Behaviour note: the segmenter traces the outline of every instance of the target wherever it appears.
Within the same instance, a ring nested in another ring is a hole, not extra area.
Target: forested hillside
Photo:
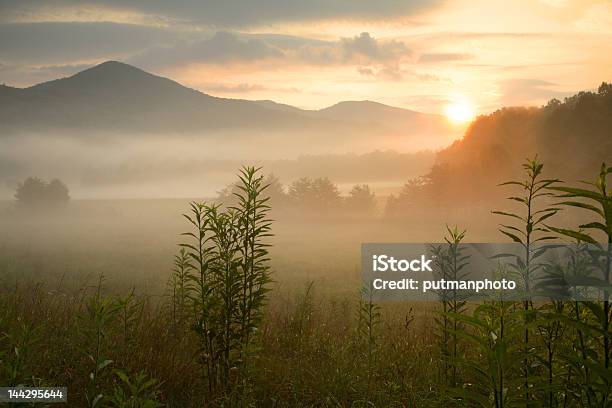
[[[438,154],[436,164],[423,182],[432,185],[430,191],[437,199],[453,205],[458,203],[496,200],[503,191],[494,186],[506,180],[517,178],[525,158],[537,155],[545,167],[545,175],[567,181],[585,180],[596,174],[601,163],[612,159],[612,84],[603,82],[596,92],[581,92],[562,101],[554,99],[541,108],[511,107],[501,109],[491,114],[480,116],[467,130],[465,136]]]

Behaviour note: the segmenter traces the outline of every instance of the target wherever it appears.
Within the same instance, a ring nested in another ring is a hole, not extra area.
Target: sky
[[[562,98],[581,90],[595,89],[603,81],[612,81],[612,0],[455,0],[378,0],[220,0],[216,1],[118,0],[101,1],[53,0],[0,0],[0,83],[21,87],[72,74],[107,60],[119,60],[216,96],[247,99],[268,99],[308,109],[322,108],[344,100],[372,100],[395,106],[433,113],[443,113],[450,107],[468,107],[477,115],[510,105],[542,105],[552,98]]]

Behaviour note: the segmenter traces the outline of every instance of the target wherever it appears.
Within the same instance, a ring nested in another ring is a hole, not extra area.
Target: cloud
[[[368,76],[375,76],[376,74],[372,68],[366,67],[358,67],[357,70],[361,75]]]
[[[3,80],[0,83],[4,83],[19,87],[25,87],[35,83],[39,83],[54,78],[70,76],[85,69],[90,68],[92,64],[74,64],[39,66],[28,66],[8,64],[4,64],[0,63],[0,76]]]
[[[235,85],[227,84],[204,84],[199,87],[205,92],[232,93],[246,93],[266,90],[269,89],[261,85],[255,84],[240,83]]]
[[[377,70],[370,67],[358,67],[357,70],[358,73],[364,76],[385,80],[392,81],[398,81],[403,79],[403,74],[402,70],[398,67],[383,67]]]
[[[177,36],[173,32],[167,29],[137,25],[102,22],[80,23],[55,23],[45,22],[43,23],[14,23],[0,24],[0,57],[4,62],[41,65],[62,64],[78,61],[114,57],[131,54],[136,50],[145,48]]]
[[[396,70],[403,59],[411,55],[411,50],[402,42],[394,40],[380,40],[373,37],[366,31],[357,36],[342,38],[338,41],[315,41],[309,42],[305,41],[294,49],[285,49],[287,57],[304,63],[317,65],[322,64],[353,65],[359,65],[358,70],[365,71],[361,74],[367,74],[367,69],[372,70],[372,65]]]
[[[304,37],[273,34],[255,34],[225,31],[183,30],[143,25],[101,22],[44,22],[39,23],[14,23],[0,24],[0,63],[12,68],[2,68],[3,81],[22,86],[77,72],[74,67],[83,67],[109,60],[120,60],[150,70],[176,68],[192,64],[224,65],[253,63],[273,60],[278,66],[321,65],[335,66],[354,65],[372,69],[376,72],[376,78],[388,80],[401,80],[401,62],[412,54],[406,43],[392,39],[388,40],[375,38],[367,32],[351,37],[340,38],[336,41],[326,41]]]
[[[62,9],[71,8],[96,7],[117,11],[137,12],[146,15],[162,16],[187,22],[219,27],[239,27],[272,24],[278,22],[292,22],[326,20],[389,20],[401,17],[412,16],[431,9],[441,4],[443,0],[413,0],[409,1],[383,0],[374,1],[368,0],[312,0],[308,1],[296,0],[210,0],[206,1],[190,0],[177,1],[159,0],[3,0],[0,4],[0,15],[12,16],[35,15],[43,8],[56,8],[60,13]]]
[[[543,104],[550,99],[555,98],[561,98],[570,94],[569,92],[561,92],[553,89],[557,84],[543,80],[528,78],[526,79],[512,79],[501,81],[499,87],[501,94],[501,101],[502,105],[513,106],[530,104],[534,105]]]
[[[129,57],[126,62],[150,68],[180,65],[186,63],[222,63],[234,61],[251,61],[283,56],[282,51],[262,40],[253,38],[241,38],[235,34],[224,31],[216,32],[211,38],[202,40],[182,42],[171,45],[164,45],[153,47],[141,53]]]
[[[345,59],[350,60],[357,58],[363,58],[374,61],[380,61],[395,60],[404,56],[410,55],[410,51],[404,43],[394,40],[384,42],[375,39],[368,32],[363,32],[359,35],[351,38],[341,38],[341,45]]]
[[[425,53],[421,54],[418,61],[422,63],[433,63],[444,62],[459,61],[463,60],[472,59],[474,56],[470,54],[460,53]]]
[[[178,42],[174,44],[152,47],[140,53],[127,58],[126,62],[150,69],[181,65],[190,63],[213,64],[244,63],[275,59],[279,64],[316,65],[382,65],[390,69],[411,53],[404,43],[394,40],[386,41],[376,39],[366,32],[354,37],[342,38],[338,41],[323,41],[309,38],[259,34],[255,35],[223,31],[219,31],[210,38],[202,40]]]

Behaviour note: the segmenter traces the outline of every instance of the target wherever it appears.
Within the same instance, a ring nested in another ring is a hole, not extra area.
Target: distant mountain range
[[[370,139],[383,141],[387,138],[402,140],[401,147],[439,148],[448,144],[461,133],[459,129],[452,127],[442,115],[429,114],[393,107],[370,101],[358,101],[342,102],[322,110],[306,110],[270,101],[253,101],[215,97],[183,86],[175,81],[154,75],[124,63],[108,61],[66,78],[54,80],[25,88],[16,88],[0,84],[0,131],[5,134],[26,132],[43,133],[96,131],[118,133],[192,134],[203,135],[213,132],[228,131],[246,134],[254,131],[280,133],[287,137],[293,135],[308,135],[311,142],[317,137],[328,140],[331,135],[341,143]],[[383,143],[379,148],[390,148]]]

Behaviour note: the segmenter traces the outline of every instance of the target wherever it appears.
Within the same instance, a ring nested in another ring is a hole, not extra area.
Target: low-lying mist
[[[60,179],[67,184],[74,198],[159,198],[213,196],[233,179],[235,170],[246,164],[264,166],[266,173],[275,173],[285,184],[301,177],[328,177],[339,184],[346,192],[351,184],[368,182],[375,189],[386,192],[402,185],[406,180],[426,173],[433,163],[435,154],[429,151],[414,153],[400,153],[390,150],[369,151],[359,145],[332,148],[307,146],[308,140],[289,140],[289,135],[272,135],[250,138],[240,135],[227,133],[202,137],[182,135],[154,136],[105,134],[61,136],[56,134],[8,136],[0,138],[0,199],[11,199],[18,183],[31,176]]]

